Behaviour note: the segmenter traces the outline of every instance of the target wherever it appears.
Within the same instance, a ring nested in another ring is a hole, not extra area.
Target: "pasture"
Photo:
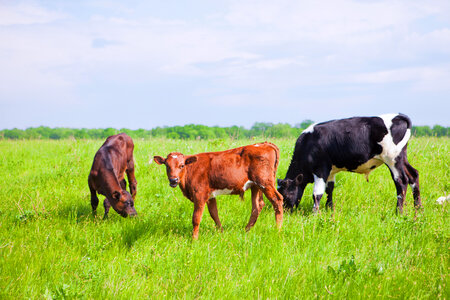
[[[237,140],[184,141],[161,139],[135,140],[136,177],[138,182],[136,204],[138,217],[125,219],[112,210],[108,219],[103,220],[102,195],[97,217],[92,216],[87,178],[95,153],[104,140],[20,141],[0,141],[0,298],[253,298],[418,298],[450,298],[450,203],[441,206],[434,203],[437,198],[450,192],[450,140],[446,138],[411,138],[408,151],[409,161],[420,173],[423,210],[415,219],[411,189],[407,194],[405,215],[395,215],[396,197],[395,188],[387,167],[383,166],[372,172],[368,184],[361,174],[338,173],[334,193],[335,213],[325,210],[325,197],[321,203],[321,214],[312,214],[312,185],[308,186],[298,210],[284,215],[283,229],[279,232],[276,228],[273,209],[268,200],[254,228],[247,234],[244,229],[251,212],[250,191],[246,192],[244,203],[236,196],[218,196],[218,208],[224,231],[218,233],[207,211],[203,215],[198,242],[191,239],[193,204],[182,195],[180,188],[170,189],[164,167],[148,163],[154,155],[165,155],[175,150],[188,154],[209,151],[217,151],[261,141]],[[282,150],[277,178],[284,178],[292,155],[295,139],[270,139]]]

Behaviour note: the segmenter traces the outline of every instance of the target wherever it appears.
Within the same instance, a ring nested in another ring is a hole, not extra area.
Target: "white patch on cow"
[[[256,147],[257,147],[261,146],[258,144],[253,145]]]
[[[445,202],[450,201],[450,195],[446,195],[448,196],[443,196],[438,198],[436,201],[438,204],[443,205]]]
[[[216,196],[225,195],[230,195],[232,192],[232,190],[226,189],[222,189],[220,190],[214,190],[211,195],[211,198],[215,198]]]
[[[243,189],[243,191],[245,191],[251,187],[254,183],[253,181],[248,181],[244,184]]]
[[[303,131],[302,134],[307,133],[312,133],[314,130],[314,126],[318,123],[313,123],[315,124],[312,124]]]
[[[411,189],[414,190],[416,188],[416,184],[412,183],[414,184],[410,184]]]
[[[176,155],[172,155],[170,156],[175,159],[179,156]]]
[[[378,117],[382,119],[384,123],[388,130],[389,132],[391,127],[393,118],[394,118],[399,114],[395,114],[391,113],[392,114],[385,114],[378,116]]]
[[[399,114],[387,114],[379,116],[383,121],[387,129],[388,134],[386,134],[381,142],[379,142],[383,149],[381,154],[374,157],[379,159],[388,165],[394,176],[394,180],[398,178],[399,174],[395,167],[396,159],[404,147],[407,143],[411,135],[411,130],[409,129],[406,130],[405,135],[401,141],[396,145],[393,140],[392,134],[390,128],[392,124],[392,119],[396,117]]]
[[[321,178],[313,174],[314,178],[314,182],[313,195],[315,196],[319,195],[323,195],[325,191],[325,185],[326,187],[325,181]]]

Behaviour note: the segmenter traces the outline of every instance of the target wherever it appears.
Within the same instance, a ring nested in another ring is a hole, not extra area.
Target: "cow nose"
[[[179,179],[177,178],[170,178],[169,180],[171,184],[177,184],[179,181]]]

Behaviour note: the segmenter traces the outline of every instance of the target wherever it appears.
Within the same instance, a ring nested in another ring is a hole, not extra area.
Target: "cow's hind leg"
[[[127,162],[127,167],[126,172],[130,189],[130,193],[132,196],[133,200],[135,200],[137,189],[137,181],[135,177],[134,159],[131,159],[131,160]]]
[[[208,208],[210,215],[214,221],[216,225],[217,229],[218,229],[222,230],[222,226],[218,215],[217,204],[216,198],[210,198],[207,203]]]
[[[394,181],[397,193],[397,213],[403,214],[403,209],[406,192],[408,183],[408,179],[405,170],[403,157],[399,156],[397,162],[393,165],[388,165],[390,170],[393,181]]]
[[[251,186],[252,204],[252,210],[250,218],[248,223],[245,228],[246,231],[248,231],[253,227],[256,222],[259,215],[264,205],[262,207],[260,202],[264,203],[262,199],[262,193],[259,187],[255,186]]]
[[[408,182],[412,190],[414,199],[414,204],[416,209],[420,208],[422,207],[420,194],[419,183],[419,172],[414,168],[410,165],[407,159],[405,159],[404,167],[405,173],[408,179]]]
[[[282,225],[283,217],[283,198],[281,194],[276,190],[274,186],[270,185],[263,190],[264,194],[269,200],[272,204],[275,211],[275,216],[276,222],[278,229],[281,229]]]

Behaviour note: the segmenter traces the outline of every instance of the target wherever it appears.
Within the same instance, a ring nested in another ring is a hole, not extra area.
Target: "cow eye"
[[[185,165],[181,165],[180,168],[183,169]]]

